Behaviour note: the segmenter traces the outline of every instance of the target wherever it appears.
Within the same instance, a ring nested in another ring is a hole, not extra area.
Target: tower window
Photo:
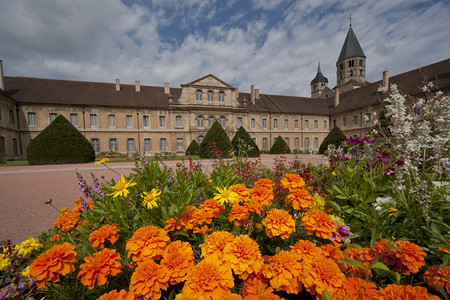
[[[363,66],[363,60],[359,60],[359,66]]]

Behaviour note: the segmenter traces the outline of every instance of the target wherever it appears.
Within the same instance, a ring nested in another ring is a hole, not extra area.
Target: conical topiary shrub
[[[198,155],[200,150],[200,147],[196,140],[192,140],[192,141],[186,150],[185,155]]]
[[[347,140],[347,138],[345,135],[338,126],[335,126],[324,139],[319,148],[319,154],[323,154],[328,148],[328,145],[334,144],[337,148],[338,147],[342,144],[342,142]]]
[[[241,126],[236,133],[234,137],[231,142],[234,148],[235,154],[235,155],[240,156],[254,157],[258,157],[260,156],[260,152],[258,147],[254,141],[250,136],[243,126]]]
[[[227,157],[233,149],[233,145],[232,145],[228,136],[223,128],[216,120],[208,131],[205,137],[200,145],[200,157],[204,158],[208,158]]]
[[[269,153],[272,154],[280,154],[291,153],[291,151],[284,139],[280,136],[278,136],[271,148]]]
[[[95,152],[90,142],[63,116],[59,115],[56,119],[28,144],[27,149],[27,159],[30,164],[54,164],[77,163],[83,163],[90,162],[95,160]]]

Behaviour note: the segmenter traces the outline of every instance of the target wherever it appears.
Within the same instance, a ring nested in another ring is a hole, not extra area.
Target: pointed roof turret
[[[321,82],[328,83],[328,79],[324,76],[323,75],[321,72],[320,65],[320,61],[318,64],[318,69],[317,73],[315,77],[311,82],[311,85],[315,84],[319,82]]]
[[[352,29],[352,26],[350,25],[348,32],[341,51],[338,60],[338,62],[351,57],[366,57],[357,39],[355,34]]]

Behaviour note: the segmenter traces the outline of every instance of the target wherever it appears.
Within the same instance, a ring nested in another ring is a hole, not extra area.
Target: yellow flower
[[[0,254],[0,271],[2,271],[6,269],[10,264],[9,259],[6,255],[7,254]]]
[[[95,161],[94,164],[97,166],[105,163],[109,161],[109,160],[108,158],[104,158],[99,161]]]
[[[330,216],[333,222],[334,221],[338,221],[338,225],[340,226],[345,225],[344,220],[338,216],[332,215],[330,215]]]
[[[23,268],[22,274],[23,276],[28,278],[29,276],[30,278],[29,272],[30,274],[30,269],[29,271],[30,267],[28,265],[24,270]]]
[[[143,206],[149,208],[147,209],[151,209],[158,206],[156,201],[158,201],[161,199],[158,197],[162,192],[154,188],[153,188],[150,193],[148,193],[144,192],[144,196],[143,194],[142,196],[144,199],[142,203]]]
[[[219,193],[217,194],[213,194],[215,195],[214,199],[218,200],[219,204],[229,203],[233,204],[232,203],[239,201],[239,195],[235,192],[232,191],[231,188],[227,188],[224,186],[221,187],[223,188],[217,187],[217,189]]]
[[[325,202],[322,197],[315,193],[314,196],[313,194],[314,202],[312,206],[313,209],[322,210],[326,209],[325,208]]]
[[[15,247],[15,249],[18,255],[24,256],[30,253],[35,249],[41,248],[42,246],[38,239],[37,239],[30,237],[29,239],[24,241]]]
[[[129,187],[136,185],[136,183],[132,183],[132,181],[131,179],[128,183],[125,179],[123,175],[121,175],[121,179],[118,183],[117,181],[116,185],[112,188],[116,191],[112,192],[114,193],[106,194],[108,196],[113,195],[114,198],[118,196],[122,196],[125,197],[127,196],[129,192],[127,189]]]
[[[393,207],[392,207],[387,211],[389,211],[389,215],[391,216],[395,216],[397,213],[398,209],[397,209]]]

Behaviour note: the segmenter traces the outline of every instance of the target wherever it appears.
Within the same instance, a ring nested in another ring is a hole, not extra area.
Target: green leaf
[[[332,297],[330,293],[326,290],[324,290],[321,295],[323,300],[332,300]]]
[[[343,263],[358,267],[358,268],[365,269],[366,269],[365,265],[362,262],[348,258],[343,259],[345,260],[338,261],[338,263]]]
[[[384,263],[380,262],[375,262],[377,263],[372,264],[371,269],[379,269],[384,270],[390,272],[390,270]]]
[[[441,270],[448,266],[450,263],[450,255],[444,255],[443,260],[443,262],[440,267],[439,270]]]

